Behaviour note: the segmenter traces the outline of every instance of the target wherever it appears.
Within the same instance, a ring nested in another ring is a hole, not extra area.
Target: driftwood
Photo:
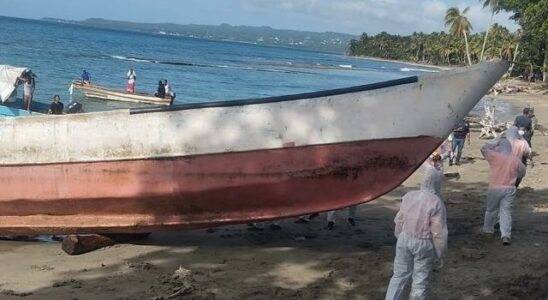
[[[540,132],[541,134],[545,136],[548,135],[548,131],[543,125],[537,124],[535,126],[535,130]]]
[[[121,243],[125,243],[136,240],[143,239],[149,236],[151,233],[143,233],[141,234],[113,234],[101,235],[97,234],[85,235],[68,235],[63,239],[62,248],[64,252],[70,255],[77,255],[90,252],[94,250]]]
[[[478,138],[484,138],[488,139],[493,138],[497,138],[499,132],[505,131],[512,123],[497,123],[495,117],[495,107],[493,98],[487,98],[484,102],[484,116],[480,119],[475,121],[481,125],[481,132]]]

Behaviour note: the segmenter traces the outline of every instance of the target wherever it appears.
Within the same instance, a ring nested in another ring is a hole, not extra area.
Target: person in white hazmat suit
[[[421,167],[421,169],[423,176],[423,180],[431,180],[432,187],[433,193],[441,199],[442,199],[441,191],[441,187],[444,176],[443,156],[439,150],[441,149],[438,149],[425,161]]]
[[[397,238],[396,251],[393,270],[393,275],[390,281],[385,299],[404,299],[403,291],[412,279],[411,289],[409,299],[426,299],[429,279],[434,262],[437,257],[440,267],[444,264],[442,259],[447,248],[447,239],[448,233],[446,223],[446,210],[444,204],[436,194],[435,187],[441,185],[443,172],[435,168],[429,168],[425,171],[420,190],[409,192],[403,196],[401,206],[395,218],[395,234]],[[440,163],[441,156],[430,157]]]
[[[487,193],[487,199],[484,223],[482,230],[483,234],[494,234],[494,226],[499,218],[501,237],[503,245],[510,245],[512,222],[512,211],[513,203],[516,197],[516,182],[517,178],[523,178],[526,168],[521,159],[512,154],[512,147],[510,142],[506,139],[497,139],[488,143],[481,148],[481,152],[489,164],[490,169],[489,186]]]

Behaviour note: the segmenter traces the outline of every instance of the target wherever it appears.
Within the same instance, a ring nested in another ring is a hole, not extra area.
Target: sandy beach
[[[279,299],[383,299],[391,275],[396,240],[393,234],[393,220],[403,194],[418,187],[420,175],[414,174],[402,185],[387,195],[359,207],[357,224],[354,228],[344,222],[344,212],[339,213],[335,230],[327,230],[324,214],[307,224],[296,224],[291,220],[284,220],[280,231],[271,231],[267,226],[263,232],[249,232],[246,225],[231,226],[204,230],[154,233],[146,240],[133,244],[122,244],[78,256],[67,256],[57,243],[0,241],[0,299]],[[444,268],[433,273],[431,299],[548,299],[548,257],[545,252],[548,244],[548,138],[537,132],[533,138],[535,167],[530,167],[519,190],[514,213],[512,245],[503,247],[499,239],[484,239],[477,234],[483,221],[488,168],[479,151],[485,140],[478,140],[478,131],[472,131],[472,144],[465,146],[463,163],[459,166],[445,166],[445,173],[458,172],[461,178],[446,180],[442,193],[448,210],[449,248]],[[528,104],[534,107],[540,124],[548,125],[548,96],[528,93],[497,96],[497,101],[506,101],[518,109]]]

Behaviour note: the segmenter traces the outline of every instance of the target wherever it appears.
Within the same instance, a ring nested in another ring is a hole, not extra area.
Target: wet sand
[[[244,224],[207,230],[153,233],[147,240],[134,244],[122,244],[79,256],[69,256],[63,253],[58,243],[0,241],[0,299],[276,299],[383,299],[391,275],[394,252],[393,220],[403,194],[418,187],[419,175],[413,175],[403,185],[381,198],[358,207],[357,227],[346,225],[342,211],[334,230],[326,230],[325,214],[305,225],[294,224],[292,220],[284,220],[280,231],[249,232]],[[487,165],[478,150],[486,142],[477,139],[478,133],[472,131],[472,145],[465,145],[463,165],[444,168],[446,172],[460,172],[461,178],[445,181],[443,195],[448,209],[449,249],[444,268],[433,274],[431,299],[548,299],[548,179],[548,137],[537,132],[533,139],[533,146],[536,153],[534,168],[530,168],[519,190],[514,214],[512,246],[502,246],[498,238],[492,240],[481,238],[478,234],[483,218],[488,171]],[[515,94],[497,97],[498,101],[506,101],[517,107],[532,105],[541,124],[548,125],[548,96]]]

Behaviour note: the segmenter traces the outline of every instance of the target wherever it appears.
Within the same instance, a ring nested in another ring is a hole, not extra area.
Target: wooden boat
[[[465,116],[508,69],[508,62],[498,60],[449,71],[348,88],[270,98],[120,110],[106,112],[56,116],[35,116],[0,119],[0,183],[0,234],[9,235],[134,232],[205,227],[283,218],[337,209],[370,201],[394,189],[417,169],[430,153],[445,139],[455,124]]]
[[[82,81],[73,81],[72,84],[71,90],[74,89],[78,90],[83,93],[86,97],[90,98],[94,98],[115,101],[121,101],[139,103],[143,103],[159,105],[171,105],[171,98],[160,98],[150,94],[142,93],[129,93],[125,91],[108,88],[90,84],[83,83]]]

